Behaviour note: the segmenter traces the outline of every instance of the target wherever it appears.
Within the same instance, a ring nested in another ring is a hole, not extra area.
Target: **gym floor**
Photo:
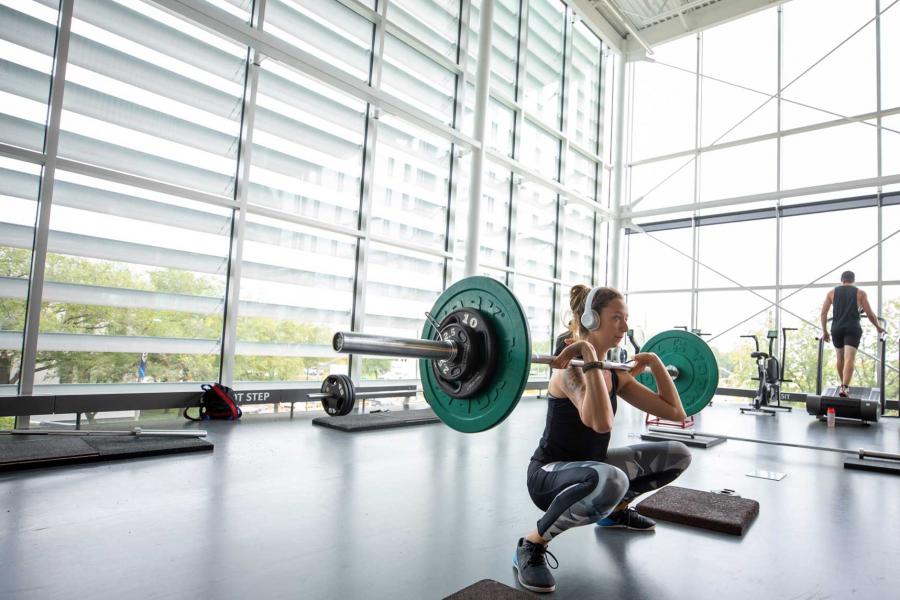
[[[0,597],[5,599],[300,598],[441,598],[485,577],[516,587],[511,560],[516,539],[532,527],[539,516],[525,489],[525,468],[543,427],[545,404],[526,398],[504,424],[478,435],[459,434],[439,424],[351,434],[313,426],[308,417],[255,416],[238,423],[205,423],[216,452],[0,474]],[[730,488],[761,503],[760,514],[743,538],[661,522],[653,533],[581,528],[564,533],[550,547],[559,560],[556,598],[659,599],[767,598],[788,599],[896,598],[900,583],[900,476],[844,470],[840,454],[729,441],[707,450],[693,449],[693,465],[675,484],[702,490]],[[698,430],[839,447],[900,451],[900,420],[892,418],[870,427],[843,425],[832,431],[800,410],[774,417],[740,416],[737,405],[718,402],[701,412]],[[613,445],[637,443],[643,414],[624,406],[617,417]],[[788,476],[779,482],[744,476],[754,468],[783,472]],[[172,427],[196,427],[173,421]]]

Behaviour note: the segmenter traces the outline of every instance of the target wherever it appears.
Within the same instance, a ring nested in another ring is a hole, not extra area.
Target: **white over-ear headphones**
[[[598,314],[592,307],[593,299],[597,291],[601,289],[601,287],[593,287],[586,297],[584,310],[581,319],[581,325],[589,330],[596,330],[600,324],[600,318]]]

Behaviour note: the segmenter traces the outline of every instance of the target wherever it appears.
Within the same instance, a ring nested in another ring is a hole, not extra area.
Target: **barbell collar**
[[[458,351],[456,343],[451,341],[431,340],[408,338],[401,338],[349,332],[336,332],[333,338],[333,349],[340,353],[352,353],[379,356],[440,360],[453,360],[456,356]]]
[[[861,447],[857,452],[859,458],[863,459],[867,457],[885,459],[889,460],[900,461],[900,454],[890,453],[875,451],[867,450]]]

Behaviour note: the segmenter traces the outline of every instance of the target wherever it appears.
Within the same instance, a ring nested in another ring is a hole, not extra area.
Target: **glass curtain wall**
[[[41,393],[117,393],[196,389],[198,383],[219,380],[239,388],[315,386],[329,373],[350,373],[359,380],[417,378],[411,361],[349,360],[330,351],[331,333],[342,328],[418,338],[425,312],[448,284],[462,276],[466,239],[480,0],[267,0],[201,3],[185,13],[141,0],[75,0],[60,7],[56,0],[0,1],[0,98],[0,259],[0,394],[16,395],[24,373]],[[560,298],[574,282],[603,282],[608,171],[603,105],[610,100],[605,47],[561,0],[495,0],[486,140],[488,150],[481,213],[479,272],[506,282],[520,295],[531,319],[535,346],[547,350],[563,316]],[[38,331],[24,339],[35,231],[41,201],[49,211]],[[22,348],[32,343],[35,364],[22,365]],[[50,105],[54,85],[62,102]]]
[[[664,328],[677,324],[703,331],[720,361],[722,387],[753,388],[754,365],[750,355],[755,334],[763,345],[770,330],[787,339],[786,390],[810,392],[814,387],[819,312],[827,290],[838,283],[840,272],[852,269],[879,314],[889,320],[887,397],[897,398],[896,358],[900,308],[899,273],[891,271],[900,231],[896,216],[900,138],[896,40],[900,34],[900,7],[886,1],[792,0],[656,48],[653,61],[630,64],[628,195],[630,216],[642,229],[628,232],[628,288],[632,322],[654,324],[661,320],[652,311],[663,311],[670,322],[650,326]],[[875,334],[866,322],[855,384],[876,387]],[[835,380],[833,349],[825,349],[824,381]]]

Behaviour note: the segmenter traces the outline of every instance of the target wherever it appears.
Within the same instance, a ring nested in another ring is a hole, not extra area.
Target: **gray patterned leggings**
[[[641,494],[660,488],[677,478],[690,464],[691,456],[687,447],[680,441],[642,443],[610,449],[604,462],[593,461],[540,463],[532,461],[528,469],[528,491],[535,505],[546,513],[537,521],[537,530],[544,540],[549,542],[562,531],[594,522],[606,516],[622,501],[629,502]]]

